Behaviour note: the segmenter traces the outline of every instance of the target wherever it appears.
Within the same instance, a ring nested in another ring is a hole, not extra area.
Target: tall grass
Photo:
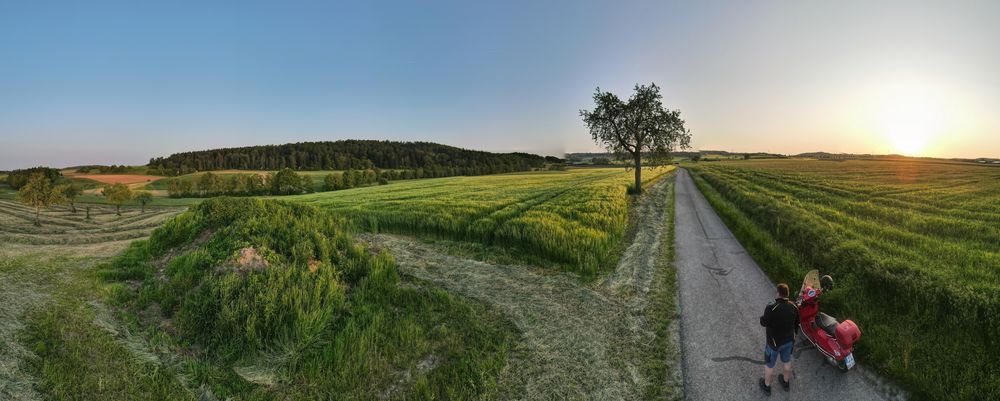
[[[166,336],[175,353],[196,355],[194,366],[203,366],[206,372],[190,371],[195,386],[208,385],[219,397],[294,399],[471,399],[491,391],[496,375],[504,365],[513,330],[478,307],[441,291],[422,288],[418,282],[403,285],[390,255],[372,254],[354,243],[341,220],[311,206],[269,200],[218,198],[208,200],[155,231],[149,240],[138,241],[100,271],[105,280],[135,283],[132,287],[119,286],[111,300],[132,315],[144,317],[141,325],[155,336]],[[240,378],[216,372],[236,372]]]
[[[295,196],[287,199],[313,204],[349,221],[364,231],[406,233],[496,245],[553,261],[569,270],[586,277],[595,277],[614,257],[614,250],[622,236],[627,222],[628,197],[625,190],[631,175],[622,169],[579,169],[567,171],[522,173],[476,177],[457,177],[401,183],[385,186]],[[673,168],[650,169],[645,175],[647,184],[661,177]]]
[[[808,270],[815,268],[834,275],[839,285],[824,301],[837,317],[854,319],[865,332],[856,350],[865,361],[907,386],[917,399],[977,399],[984,394],[1000,394],[1000,373],[993,356],[1000,330],[1000,202],[1000,169],[954,164],[860,161],[836,163],[815,160],[705,164],[690,167],[697,185],[763,267],[776,280],[795,282]]]

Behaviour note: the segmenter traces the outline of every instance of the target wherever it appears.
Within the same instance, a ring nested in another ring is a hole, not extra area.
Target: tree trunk
[[[40,221],[40,207],[36,206],[35,209],[36,211],[35,216],[35,220],[34,225],[37,226],[41,226]]]
[[[141,213],[145,214],[144,213],[144,211],[145,203],[141,203]]]
[[[72,213],[75,214],[77,213],[77,211],[75,207],[75,203],[70,202],[72,203],[70,203]]]
[[[635,185],[634,191],[637,195],[642,192],[641,179],[641,152],[635,156]]]
[[[117,216],[121,216],[120,207],[121,206],[120,204],[116,204],[116,214]]]

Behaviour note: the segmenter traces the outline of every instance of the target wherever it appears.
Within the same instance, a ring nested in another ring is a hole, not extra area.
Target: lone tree
[[[121,183],[117,183],[109,186],[104,186],[102,193],[110,203],[116,205],[116,214],[121,217],[120,206],[132,199],[133,195],[131,189],[127,186]]]
[[[62,201],[67,204],[71,207],[71,211],[75,214],[77,211],[75,207],[75,199],[82,193],[81,188],[73,184],[62,184],[54,187],[53,191],[57,192]]]
[[[152,202],[153,198],[152,193],[145,191],[140,191],[135,194],[134,198],[141,206],[141,212],[144,213],[146,205]]]
[[[33,173],[27,180],[25,184],[17,191],[16,199],[20,202],[35,209],[35,217],[34,226],[40,226],[40,213],[41,209],[56,204],[62,203],[63,199],[59,191],[54,191],[49,178],[42,173]]]
[[[659,165],[670,160],[670,152],[677,148],[686,149],[690,147],[690,130],[686,129],[679,110],[666,110],[663,106],[660,88],[652,83],[648,86],[637,84],[634,89],[635,93],[625,102],[611,92],[602,92],[598,87],[593,97],[596,107],[592,110],[581,110],[580,114],[587,126],[594,141],[612,153],[615,159],[633,163],[626,166],[635,170],[635,182],[633,191],[637,193],[641,192],[641,169],[644,156],[653,165]]]

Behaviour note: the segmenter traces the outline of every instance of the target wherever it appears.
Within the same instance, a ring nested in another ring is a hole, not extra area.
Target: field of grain
[[[690,164],[697,185],[773,280],[797,283],[806,271],[815,268],[834,276],[838,287],[825,298],[825,307],[832,315],[855,320],[864,332],[856,349],[863,360],[911,388],[915,396],[932,399],[967,398],[1000,393],[1000,370],[987,350],[995,350],[1000,333],[1000,168],[957,163],[912,161],[862,161],[778,160]]]
[[[621,239],[626,225],[628,205],[626,187],[633,179],[631,174],[623,169],[576,169],[568,171],[539,172],[470,177],[454,177],[395,183],[391,185],[287,197],[282,198],[313,204],[355,223],[360,230],[371,232],[390,232],[424,235],[499,246],[524,252],[559,263],[568,270],[591,278],[613,261],[613,251]],[[650,182],[670,171],[672,167],[645,170],[645,182]]]

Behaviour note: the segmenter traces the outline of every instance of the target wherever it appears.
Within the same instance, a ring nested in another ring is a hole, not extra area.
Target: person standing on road
[[[792,363],[791,358],[794,344],[795,334],[799,329],[799,313],[796,304],[789,300],[789,288],[786,283],[777,284],[777,299],[766,306],[763,314],[760,318],[760,325],[766,328],[766,343],[764,352],[765,360],[764,377],[759,380],[759,387],[770,396],[773,371],[779,354],[783,365],[783,374],[779,375],[779,381],[785,391],[789,391],[790,385]]]

